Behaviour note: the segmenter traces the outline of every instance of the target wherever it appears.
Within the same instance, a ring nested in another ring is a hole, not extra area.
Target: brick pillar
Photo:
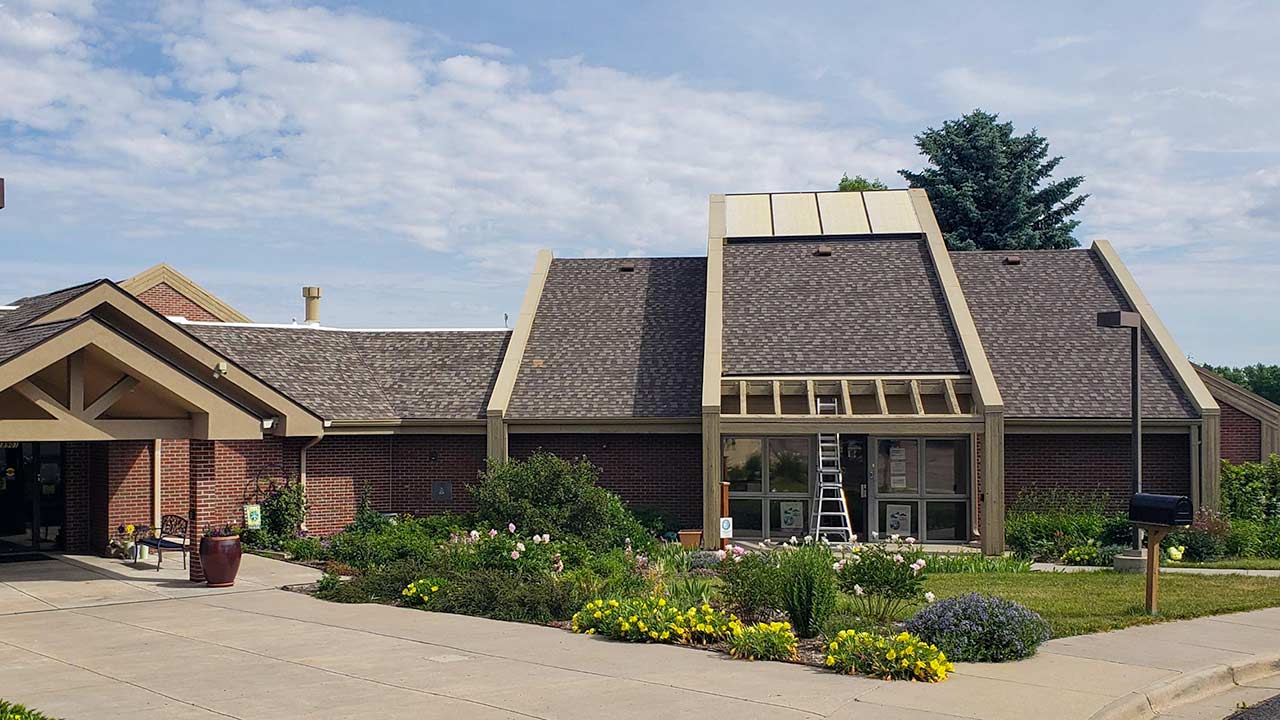
[[[90,553],[90,447],[88,443],[78,442],[63,443],[63,458],[64,462],[63,475],[65,497],[63,530],[64,548],[68,553]]]
[[[189,538],[190,544],[189,577],[192,582],[204,582],[205,578],[199,552],[200,539],[206,526],[211,522],[212,498],[215,470],[215,445],[213,441],[199,440],[190,440],[189,445]]]

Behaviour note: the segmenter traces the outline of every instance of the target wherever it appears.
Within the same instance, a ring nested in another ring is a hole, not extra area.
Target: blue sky
[[[300,285],[325,286],[325,323],[358,327],[495,326],[516,312],[533,253],[543,246],[562,256],[703,253],[708,193],[829,188],[846,171],[901,185],[895,170],[920,165],[911,136],[977,106],[998,113],[1021,129],[1038,128],[1066,158],[1059,172],[1086,176],[1081,242],[1105,236],[1117,246],[1188,355],[1214,363],[1280,362],[1280,83],[1280,4],[1239,2],[1034,4],[634,3],[614,8],[601,3],[185,2],[176,3],[0,0],[0,175],[8,179],[8,207],[0,212],[1,301],[104,275],[120,279],[159,261],[168,261],[259,321],[287,321],[301,313]]]

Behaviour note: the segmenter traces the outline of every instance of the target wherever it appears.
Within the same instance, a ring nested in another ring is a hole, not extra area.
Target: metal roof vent
[[[830,257],[834,251],[831,245],[820,245],[814,250],[813,255],[817,257]]]
[[[623,261],[618,268],[619,272],[634,272],[636,268],[635,261]]]
[[[1003,263],[1005,265],[1014,266],[1018,266],[1022,264],[1022,257],[1019,255],[1009,255],[1004,258]]]

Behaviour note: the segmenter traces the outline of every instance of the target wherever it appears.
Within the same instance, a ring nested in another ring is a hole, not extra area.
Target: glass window
[[[918,441],[913,439],[909,440],[891,440],[883,439],[878,441],[878,450],[876,471],[877,479],[877,493],[881,495],[905,495],[918,493]]]
[[[761,535],[762,529],[762,515],[763,509],[762,500],[757,498],[745,499],[737,499],[731,498],[729,504],[730,515],[733,519],[735,536],[744,536],[748,537]]]
[[[810,441],[806,438],[771,438],[769,442],[769,479],[770,493],[793,493],[808,494],[810,471]]]
[[[892,535],[911,536],[918,535],[918,512],[919,502],[912,500],[898,502],[892,501],[879,502],[879,517],[878,524],[882,539]]]
[[[926,538],[931,541],[964,541],[968,539],[967,524],[967,507],[965,502],[949,502],[931,501],[926,503]]]
[[[925,485],[927,494],[938,495],[967,495],[969,482],[968,473],[968,442],[961,440],[937,440],[931,439],[925,441]]]
[[[770,535],[775,539],[785,539],[791,536],[799,537],[808,532],[809,513],[808,508],[808,501],[800,499],[775,500],[770,500]]]
[[[730,491],[737,493],[749,492],[758,493],[763,491],[762,470],[762,440],[746,438],[729,438],[724,441],[723,465],[724,477],[730,484]]]

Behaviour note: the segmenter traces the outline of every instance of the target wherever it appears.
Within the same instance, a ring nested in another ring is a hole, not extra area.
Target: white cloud
[[[1073,92],[1055,89],[1043,84],[1035,84],[1014,79],[998,73],[977,71],[965,66],[942,71],[937,78],[939,88],[943,94],[967,109],[978,107],[1008,113],[1041,113],[1087,106],[1094,102],[1093,96],[1085,92]]]

